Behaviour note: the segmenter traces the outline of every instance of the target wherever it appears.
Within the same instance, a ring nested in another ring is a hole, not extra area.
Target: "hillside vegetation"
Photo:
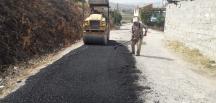
[[[82,15],[80,7],[72,0],[1,0],[0,3],[0,72],[2,76],[9,66],[9,65],[13,65],[21,62],[25,62],[29,60],[34,57],[36,57],[50,53],[58,50],[73,43],[77,40],[81,38],[81,27]]]

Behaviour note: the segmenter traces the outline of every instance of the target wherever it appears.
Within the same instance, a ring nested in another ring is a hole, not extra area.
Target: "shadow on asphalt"
[[[141,55],[141,57],[149,58],[153,59],[157,59],[170,61],[174,61],[174,59],[164,57],[154,56]]]
[[[143,101],[139,100],[139,93],[145,88],[137,85],[138,76],[141,72],[135,66],[136,62],[134,57],[130,53],[127,47],[123,45],[114,50],[114,46],[119,45],[119,42],[111,41],[108,46],[100,46],[92,45],[88,46],[84,45],[77,49],[72,51],[63,57],[59,60],[43,69],[40,72],[26,80],[25,85],[23,86],[13,93],[12,93],[2,100],[1,103],[142,103]]]
[[[118,30],[132,30],[130,29],[126,29],[121,28],[121,29]]]

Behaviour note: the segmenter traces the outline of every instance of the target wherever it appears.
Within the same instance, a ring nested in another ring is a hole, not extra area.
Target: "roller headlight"
[[[89,26],[89,21],[84,21],[83,27],[84,26],[85,27]]]
[[[102,21],[101,24],[102,27],[105,27],[106,26],[106,22],[104,21]]]

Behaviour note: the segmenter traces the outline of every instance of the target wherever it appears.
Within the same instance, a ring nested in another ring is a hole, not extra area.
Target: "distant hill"
[[[122,4],[118,4],[119,9],[122,10],[132,10],[137,6],[134,5]],[[111,9],[116,9],[117,7],[117,3],[112,3],[111,1],[110,5]]]
[[[121,14],[123,18],[122,23],[127,23],[131,22],[133,15],[133,11],[136,6],[135,5],[123,4],[118,4],[118,7],[121,12]],[[110,3],[110,6],[112,10],[117,9],[117,3]]]

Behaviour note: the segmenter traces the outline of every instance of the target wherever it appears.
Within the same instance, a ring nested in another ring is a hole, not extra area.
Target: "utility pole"
[[[117,2],[117,11],[119,11],[119,4]]]
[[[165,7],[167,2],[168,1],[164,0],[162,2],[162,6]]]
[[[82,18],[82,25],[84,23],[85,17],[85,0],[82,0],[82,13],[83,11]],[[83,29],[82,32],[81,36],[83,36]]]
[[[82,0],[82,4],[83,12],[82,17],[83,15],[83,22],[84,20],[85,7],[84,2],[85,4],[85,0]]]

